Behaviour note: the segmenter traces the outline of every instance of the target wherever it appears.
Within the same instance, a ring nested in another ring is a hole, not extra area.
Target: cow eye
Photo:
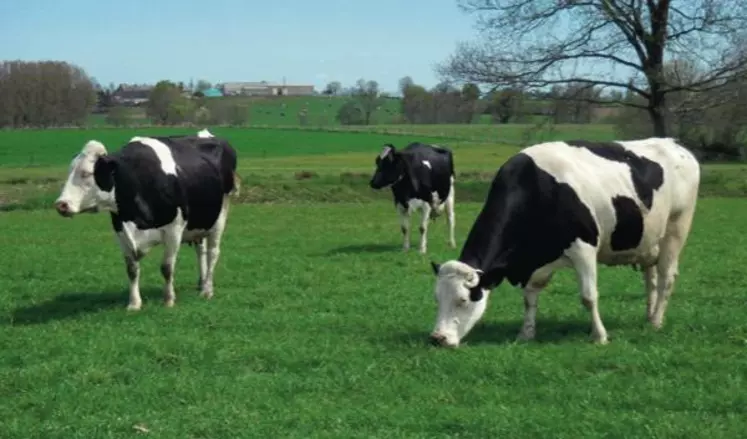
[[[81,177],[84,178],[89,178],[93,175],[92,172],[86,171],[81,171]]]
[[[465,298],[461,298],[461,297],[456,300],[456,305],[461,307],[466,305],[467,301],[467,299]]]

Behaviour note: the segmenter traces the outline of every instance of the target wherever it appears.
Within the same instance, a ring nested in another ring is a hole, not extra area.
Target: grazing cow
[[[427,249],[427,241],[428,219],[434,219],[446,210],[449,233],[449,244],[451,248],[456,248],[454,236],[454,165],[451,151],[445,148],[415,142],[398,151],[392,144],[386,144],[375,160],[376,170],[370,182],[370,187],[377,190],[391,185],[395,206],[400,216],[401,228],[403,236],[403,251],[410,249],[410,214],[417,209],[423,210],[420,226],[420,236],[419,251],[424,254]]]
[[[155,245],[164,244],[164,251],[161,272],[165,280],[164,301],[166,306],[173,306],[175,299],[173,283],[175,264],[180,243],[196,244],[200,276],[198,282],[202,296],[209,299],[213,296],[213,277],[220,250],[221,237],[225,228],[229,207],[228,196],[238,190],[238,179],[236,173],[237,157],[235,151],[226,140],[212,136],[206,129],[194,136],[134,137],[118,151],[109,154],[103,144],[95,140],[90,140],[72,160],[68,177],[60,195],[53,205],[60,215],[70,218],[79,213],[94,213],[104,209],[110,212],[112,225],[123,253],[129,282],[129,310],[140,310],[142,302],[139,289],[140,266],[139,262]]]
[[[470,231],[458,259],[439,264],[431,263],[437,278],[435,288],[438,311],[435,327],[430,337],[432,344],[455,348],[484,313],[489,291],[506,279],[514,286],[519,285],[524,291],[524,321],[518,340],[534,339],[538,296],[558,268],[573,267],[577,275],[582,303],[591,314],[592,340],[605,345],[608,339],[598,308],[597,265],[638,265],[642,271],[648,298],[647,318],[656,329],[661,328],[678,271],[678,259],[688,236],[695,210],[700,181],[699,163],[689,151],[670,138],[650,138],[642,140],[599,143],[586,141],[548,142],[525,148],[501,166],[493,180],[485,202]]]

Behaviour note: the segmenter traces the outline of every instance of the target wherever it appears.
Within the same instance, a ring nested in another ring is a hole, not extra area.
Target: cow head
[[[376,168],[375,172],[370,182],[370,187],[374,189],[380,189],[384,187],[389,186],[397,182],[404,177],[405,171],[405,164],[403,159],[392,144],[386,144],[381,152],[375,160]]]
[[[435,326],[430,338],[433,344],[446,347],[458,347],[461,340],[473,327],[482,316],[486,308],[488,291],[480,286],[480,278],[483,274],[481,270],[474,269],[468,265],[458,261],[448,261],[441,265],[431,262],[432,267],[437,278],[435,288],[435,298],[438,305],[438,311]]]
[[[101,186],[100,177],[109,160],[105,146],[99,141],[92,140],[87,143],[80,152],[72,159],[69,169],[69,173],[60,195],[55,202],[54,206],[58,213],[65,217],[71,217],[79,213],[95,213],[101,208],[113,203],[113,183],[107,188]]]

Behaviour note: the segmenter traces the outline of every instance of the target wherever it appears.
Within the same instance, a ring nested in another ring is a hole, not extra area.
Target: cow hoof
[[[609,344],[609,341],[606,335],[604,336],[592,336],[592,341],[594,344],[601,345],[605,345]]]
[[[456,243],[452,241],[453,242],[449,242],[449,247],[453,249],[456,249]]]
[[[128,304],[127,308],[126,306],[127,311],[139,311],[141,308],[141,304]]]
[[[175,304],[175,299],[165,299],[164,302],[164,306],[168,308],[172,308]]]
[[[202,291],[200,294],[200,296],[207,300],[208,300],[212,299],[213,295],[213,291]]]
[[[419,253],[421,254],[425,254],[427,253],[427,249],[423,248],[421,248],[420,250],[419,248]]]

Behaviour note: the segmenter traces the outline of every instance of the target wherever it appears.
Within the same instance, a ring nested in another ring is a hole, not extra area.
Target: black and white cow
[[[90,140],[72,160],[68,177],[60,195],[54,205],[60,215],[71,218],[78,213],[94,213],[104,209],[110,212],[112,225],[125,259],[126,269],[130,284],[128,310],[140,310],[142,302],[139,289],[140,266],[139,262],[155,245],[164,244],[164,253],[161,271],[165,280],[164,301],[166,306],[174,306],[175,296],[173,284],[174,270],[180,243],[196,244],[200,275],[198,281],[202,296],[209,299],[213,296],[213,278],[220,251],[220,241],[226,225],[229,206],[228,196],[239,189],[239,180],[236,174],[237,159],[236,152],[225,139],[215,137],[205,129],[196,136],[134,137],[118,151],[109,154],[102,142]]]
[[[454,236],[454,168],[452,152],[447,148],[415,142],[408,145],[400,151],[391,144],[386,144],[375,160],[376,170],[370,182],[370,187],[377,190],[390,185],[396,209],[399,214],[404,243],[403,250],[407,251],[410,247],[410,214],[419,208],[422,212],[422,217],[420,225],[420,235],[419,251],[424,254],[427,250],[427,241],[428,221],[439,216],[445,209],[449,231],[449,244],[451,248],[456,248]]]
[[[493,180],[484,205],[474,223],[457,260],[432,265],[437,277],[435,288],[438,311],[435,327],[430,337],[432,343],[455,348],[484,313],[489,292],[505,279],[513,285],[523,287],[525,308],[523,325],[518,337],[521,341],[534,339],[538,296],[558,268],[573,267],[577,275],[582,303],[591,313],[593,340],[604,345],[609,340],[598,309],[597,264],[639,266],[642,270],[648,298],[647,318],[656,329],[661,327],[678,271],[678,260],[689,233],[696,205],[700,181],[699,163],[689,151],[670,138],[650,138],[642,140],[601,143],[578,141],[541,143],[524,149],[501,166]]]

